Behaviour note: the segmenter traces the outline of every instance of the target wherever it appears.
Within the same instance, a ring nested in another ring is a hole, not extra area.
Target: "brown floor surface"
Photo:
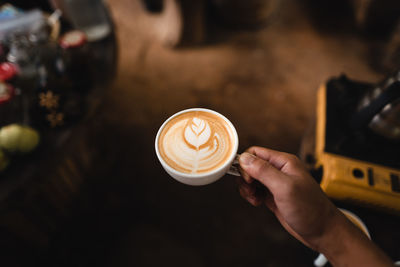
[[[105,132],[99,133],[106,148],[101,149],[103,157],[111,162],[110,171],[98,175],[86,189],[87,195],[79,202],[76,218],[54,244],[67,244],[62,250],[56,249],[54,260],[64,259],[66,266],[311,266],[316,253],[306,248],[284,231],[275,218],[264,207],[254,208],[240,198],[233,178],[228,176],[209,186],[191,187],[176,182],[163,171],[155,156],[153,145],[156,132],[163,121],[177,111],[190,107],[205,107],[219,111],[231,119],[239,134],[241,151],[252,145],[259,145],[294,153],[298,151],[302,136],[314,114],[316,89],[330,77],[345,73],[352,78],[368,81],[377,81],[381,76],[370,69],[367,63],[368,43],[355,34],[319,31],[302,7],[292,1],[284,1],[275,20],[262,30],[237,32],[227,31],[217,25],[210,25],[209,37],[213,41],[202,45],[177,49],[166,48],[150,39],[140,22],[141,15],[135,0],[110,0],[110,6],[115,20],[120,48],[119,70],[115,84],[108,93],[102,111]],[[391,235],[382,233],[379,241],[384,242]]]

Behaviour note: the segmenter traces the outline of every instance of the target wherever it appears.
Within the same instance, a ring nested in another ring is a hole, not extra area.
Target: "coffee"
[[[160,156],[165,162],[169,166],[177,171],[190,174],[201,174],[214,171],[218,169],[226,163],[232,156],[235,139],[235,132],[229,124],[223,117],[210,112],[199,110],[192,110],[177,115],[168,121],[161,130],[159,134],[158,144],[157,144]]]

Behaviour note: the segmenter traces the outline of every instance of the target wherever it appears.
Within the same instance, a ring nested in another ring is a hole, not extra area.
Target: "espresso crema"
[[[221,167],[229,159],[232,154],[234,138],[234,132],[226,121],[218,115],[209,112],[201,111],[190,111],[178,115],[170,120],[161,131],[159,136],[158,147],[160,155],[169,166],[178,171],[191,174],[199,174],[213,171]]]

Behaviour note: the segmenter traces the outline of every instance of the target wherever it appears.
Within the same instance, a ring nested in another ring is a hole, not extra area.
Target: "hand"
[[[243,178],[239,178],[239,190],[242,197],[255,206],[265,204],[276,216],[282,225],[289,233],[309,247],[323,253],[336,266],[346,266],[350,264],[354,266],[392,266],[390,260],[356,227],[342,214],[326,196],[319,186],[306,170],[301,161],[293,155],[259,147],[251,147],[241,155],[239,160]]]
[[[276,216],[285,229],[303,243],[311,248],[316,249],[319,237],[323,235],[328,230],[332,217],[340,215],[338,210],[323,193],[319,186],[307,172],[298,158],[293,155],[264,148],[258,147],[252,147],[240,156],[240,162],[244,179],[239,180],[240,187],[239,188],[241,195],[252,204],[256,206],[264,203]],[[263,191],[260,183],[269,189]],[[260,182],[259,184],[254,179]]]

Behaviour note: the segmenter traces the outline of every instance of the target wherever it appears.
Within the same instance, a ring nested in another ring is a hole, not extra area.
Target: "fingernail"
[[[239,162],[244,165],[251,165],[252,163],[256,158],[255,156],[249,153],[245,152],[243,153],[242,153],[239,159]]]

